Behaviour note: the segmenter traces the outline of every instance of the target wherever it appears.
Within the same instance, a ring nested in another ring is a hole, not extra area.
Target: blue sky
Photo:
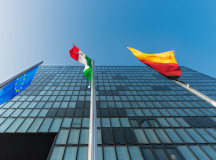
[[[46,65],[50,64],[55,65],[81,65],[69,57],[68,50],[72,48],[72,43],[76,44],[81,50],[91,58],[95,60],[96,65],[144,65],[136,59],[126,47],[129,46],[146,53],[157,53],[175,49],[176,54],[176,58],[179,65],[186,66],[211,76],[216,77],[215,65],[216,55],[216,17],[216,1],[214,0],[183,0],[179,1],[169,0],[129,0],[111,0],[107,1],[95,0],[64,0],[60,1],[54,0],[39,0],[35,1],[23,0],[8,0],[6,1],[0,0],[0,56],[1,60],[0,67],[0,83],[14,75],[43,60]]]

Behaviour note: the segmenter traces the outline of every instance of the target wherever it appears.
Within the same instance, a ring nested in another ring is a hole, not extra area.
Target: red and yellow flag
[[[146,54],[139,51],[133,48],[129,47],[127,47],[128,49],[132,51],[132,52],[138,59],[139,60],[143,63],[151,67],[168,78],[175,79],[179,78],[181,74],[181,71],[177,63],[175,58],[174,51],[169,51],[161,53],[151,54]]]

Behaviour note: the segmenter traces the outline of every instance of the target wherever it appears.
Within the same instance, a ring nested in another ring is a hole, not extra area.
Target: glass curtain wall
[[[216,110],[213,106],[209,104],[172,81],[167,79],[149,67],[143,66],[96,66],[96,73],[97,115],[98,157],[99,160],[163,160],[169,159],[171,160],[216,159]],[[25,90],[8,102],[0,106],[0,133],[43,133],[52,132],[57,133],[54,144],[50,152],[49,159],[54,160],[58,160],[62,159],[67,160],[87,160],[88,148],[90,92],[86,78],[82,75],[83,67],[77,66],[41,66],[32,84]],[[216,100],[216,79],[210,77],[185,67],[181,67],[183,73],[180,79],[200,91]]]

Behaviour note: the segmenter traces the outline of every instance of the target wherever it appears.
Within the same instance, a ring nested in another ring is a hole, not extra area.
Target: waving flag
[[[11,99],[26,88],[30,85],[39,67],[40,66],[36,66],[36,67],[20,76],[4,86],[0,89],[0,104],[2,104],[10,100]]]
[[[173,79],[177,79],[180,77],[181,73],[181,71],[177,63],[174,55],[174,51],[169,51],[161,53],[153,54],[146,54],[139,51],[133,48],[129,47],[127,47],[128,49],[132,51],[132,52],[138,59],[139,60],[143,63],[151,67],[168,78]]]
[[[72,46],[74,47],[70,50],[69,51],[70,56],[77,61],[85,65],[84,71],[83,72],[84,76],[88,79],[90,85],[91,80],[92,70],[92,62],[91,62],[92,60],[88,57],[78,48],[74,45]]]

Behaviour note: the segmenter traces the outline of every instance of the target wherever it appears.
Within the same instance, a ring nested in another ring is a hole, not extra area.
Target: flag
[[[175,58],[174,51],[169,51],[161,53],[151,54],[146,54],[139,51],[133,48],[129,47],[127,47],[128,49],[132,51],[132,52],[138,59],[139,60],[143,63],[151,67],[168,78],[171,79],[178,79],[181,75],[181,71],[179,67]]]
[[[14,97],[19,93],[28,87],[31,83],[39,67],[38,65],[37,67],[36,67],[29,71],[17,78],[12,81],[4,86],[0,89],[0,105],[8,101]]]
[[[73,48],[70,50],[69,51],[70,56],[75,60],[85,65],[85,67],[83,71],[84,76],[88,79],[89,83],[90,86],[92,71],[92,60],[87,56],[78,48],[74,45],[73,44]]]

